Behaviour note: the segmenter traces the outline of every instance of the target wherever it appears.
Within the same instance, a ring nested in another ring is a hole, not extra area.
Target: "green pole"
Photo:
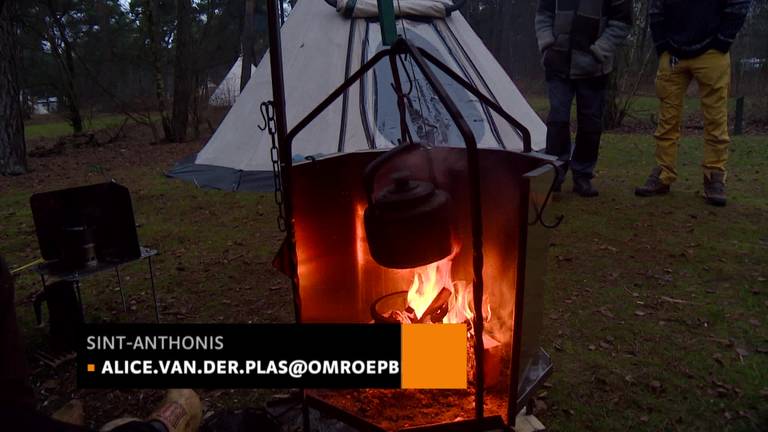
[[[385,46],[391,46],[397,38],[393,0],[378,0],[379,21],[382,35],[382,44]]]

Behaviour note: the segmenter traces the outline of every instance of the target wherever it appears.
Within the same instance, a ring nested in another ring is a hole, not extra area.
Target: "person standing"
[[[555,187],[556,192],[560,190],[569,166],[573,170],[574,192],[584,197],[596,197],[598,192],[591,183],[597,161],[603,125],[603,116],[608,74],[612,72],[617,48],[628,36],[632,23],[632,0],[540,0],[535,20],[536,35],[548,86],[550,109],[547,121],[547,132],[546,153],[552,155],[565,162]],[[574,147],[571,143],[570,122],[571,106],[575,96],[577,107],[577,130]]]
[[[635,195],[643,197],[666,194],[677,177],[676,164],[678,145],[681,134],[681,120],[685,93],[691,81],[695,80],[698,84],[704,120],[704,156],[703,165],[704,199],[711,205],[722,206],[726,204],[725,184],[726,180],[726,165],[730,143],[727,109],[731,67],[729,49],[744,23],[750,7],[750,0],[651,0],[649,6],[650,28],[659,58],[659,64],[656,80],[656,91],[660,101],[659,120],[655,134],[656,147],[655,156],[657,163],[644,185],[635,189]]]

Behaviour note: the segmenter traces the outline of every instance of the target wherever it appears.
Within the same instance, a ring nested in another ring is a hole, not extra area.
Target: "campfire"
[[[414,277],[407,291],[395,293],[400,296],[405,295],[406,308],[391,310],[383,314],[384,320],[375,303],[373,308],[374,320],[378,317],[380,321],[391,322],[397,322],[402,324],[445,323],[454,324],[465,323],[471,326],[474,316],[472,309],[472,284],[462,280],[453,281],[451,271],[454,254],[443,260],[414,269]],[[488,296],[484,296],[484,318],[489,321],[491,314],[490,303]]]

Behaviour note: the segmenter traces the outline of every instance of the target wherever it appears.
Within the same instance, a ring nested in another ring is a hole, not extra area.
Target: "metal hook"
[[[558,174],[559,168],[555,163],[548,161],[546,163],[552,166],[555,171],[555,175],[545,197],[543,204],[539,209],[534,201],[534,206],[536,213],[534,220],[529,222],[529,227],[539,223],[544,227],[550,229],[557,228],[562,222],[564,218],[563,214],[555,217],[555,223],[549,224],[544,221],[544,212],[550,201],[553,190],[557,182],[559,176]]]
[[[273,101],[265,101],[260,104],[260,111],[263,121],[263,125],[258,125],[258,128],[262,131],[267,130],[268,127],[270,127],[270,123],[274,120],[273,105]]]

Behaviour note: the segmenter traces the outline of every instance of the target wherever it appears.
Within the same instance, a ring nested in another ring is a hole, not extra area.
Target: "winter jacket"
[[[690,58],[697,57],[712,48],[727,53],[737,34],[743,25],[750,8],[750,0],[650,0],[649,9],[649,19],[653,40],[659,55],[666,51],[679,58]]]
[[[632,23],[632,0],[540,0],[535,20],[536,31],[539,49],[543,54],[542,63],[547,73],[574,79],[600,76],[610,73],[613,68],[615,54],[618,46],[629,34]]]

